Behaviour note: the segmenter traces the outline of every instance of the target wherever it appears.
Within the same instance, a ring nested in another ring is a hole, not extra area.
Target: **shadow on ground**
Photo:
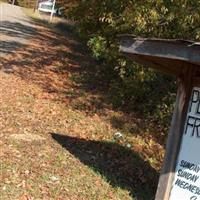
[[[31,37],[37,33],[37,31],[34,27],[34,26],[27,25],[28,21],[23,20],[22,22],[25,22],[25,24],[17,22],[3,21],[1,23],[1,34],[4,35],[16,38],[16,37],[20,39],[26,37]]]
[[[1,30],[0,53],[1,57],[6,56],[4,55],[14,54],[19,49],[24,48],[28,46],[28,39],[37,33],[36,29],[32,26],[28,25],[28,22],[23,22],[26,24],[21,23],[17,22],[3,21],[1,21]]]
[[[27,30],[23,33],[30,38],[29,43],[20,45],[13,55],[8,55],[1,59],[0,66],[4,72],[12,73],[29,83],[39,86],[45,94],[43,98],[47,98],[64,103],[75,110],[82,111],[87,115],[106,115],[104,111],[112,108],[106,93],[104,80],[99,74],[101,70],[99,65],[90,57],[86,47],[82,44],[74,32],[72,24],[61,24],[57,25],[57,32],[49,28],[49,25],[38,20],[34,20],[35,29],[30,32],[29,27],[25,27],[18,23],[11,23],[8,25],[14,29],[12,30],[24,32],[22,29]],[[133,197],[140,199],[146,199],[150,200],[149,196],[155,193],[158,175],[156,171],[150,166],[148,162],[144,162],[136,153],[117,144],[97,141],[93,141],[56,134],[51,134],[55,140],[78,158],[83,163],[89,166],[106,178],[111,185],[129,190]],[[124,122],[120,117],[109,119],[113,126],[119,125],[120,121]],[[14,45],[12,40],[8,45],[8,49]],[[130,121],[131,124],[137,119],[133,116]],[[11,36],[15,34],[9,31],[5,33]],[[122,114],[126,117],[126,112]],[[138,132],[133,130],[134,134]]]
[[[79,138],[62,135],[56,133],[52,133],[52,138],[65,148],[68,151],[80,160],[84,164],[88,166],[105,177],[108,182],[114,187],[118,187],[129,190],[132,196],[137,198],[139,200],[149,200],[154,199],[151,195],[155,193],[158,177],[158,173],[146,162],[140,158],[138,154],[129,149],[114,143],[103,141],[99,141],[87,140]]]
[[[25,44],[19,43],[19,44],[13,41],[6,42],[6,45],[2,45],[1,50],[6,52],[13,51],[12,47],[15,46],[15,55],[9,55],[1,59],[1,67],[6,72],[13,73],[25,80],[38,85],[46,92],[52,96],[56,96],[55,100],[64,102],[73,106],[74,109],[83,110],[88,113],[94,114],[98,110],[102,109],[107,103],[98,95],[94,98],[94,94],[99,94],[99,88],[103,86],[103,81],[97,82],[95,74],[98,73],[97,64],[94,60],[90,58],[87,48],[81,44],[76,34],[73,30],[73,27],[70,23],[66,24],[60,23],[56,25],[56,32],[48,27],[53,25],[51,25],[40,20],[34,20],[33,22],[35,29],[29,29],[29,27],[19,23],[3,22],[4,26],[10,27],[6,30],[4,30],[4,34],[10,36],[17,34],[17,37],[29,37],[29,43]],[[85,105],[86,101],[82,101],[82,97],[88,97]],[[96,83],[92,82],[91,79],[96,81]],[[91,93],[92,98],[89,97]]]
[[[50,98],[56,101],[62,102],[76,110],[82,111],[87,115],[106,115],[107,110],[111,110],[113,109],[109,98],[105,80],[102,76],[100,65],[90,57],[86,45],[83,45],[74,30],[73,24],[69,23],[62,23],[58,24],[53,28],[49,28],[49,24],[40,20],[34,20],[33,23],[34,29],[28,29],[31,27],[16,23],[10,23],[6,26],[10,27],[5,34],[12,36],[15,32],[19,32],[19,37],[22,33],[30,38],[29,43],[25,45],[21,44],[20,48],[16,50],[14,55],[7,56],[1,59],[0,67],[6,72],[12,73],[26,81],[39,86],[46,93],[45,98]],[[145,123],[142,121],[137,121],[138,117],[134,115],[123,112],[122,116],[112,116],[108,119],[114,128],[120,129],[125,127],[118,125],[126,122],[129,124],[135,124],[126,131],[136,134],[142,134],[135,129],[141,125],[140,130],[144,130]],[[13,45],[15,45],[12,40],[10,43],[6,44],[8,52]],[[163,140],[161,141],[160,136],[155,139],[163,145]],[[13,30],[12,33],[11,26]]]

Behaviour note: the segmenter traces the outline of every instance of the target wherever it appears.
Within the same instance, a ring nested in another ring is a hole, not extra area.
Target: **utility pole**
[[[52,22],[52,20],[54,13],[55,6],[56,0],[53,0],[53,3],[50,17],[50,22]]]
[[[35,13],[38,8],[39,0],[36,0],[36,2],[34,7],[34,11]]]

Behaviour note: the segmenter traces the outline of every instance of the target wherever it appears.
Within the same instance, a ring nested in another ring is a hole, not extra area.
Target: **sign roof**
[[[148,38],[137,38],[131,35],[121,35],[120,48],[120,52],[124,53],[128,55],[135,61],[138,63],[152,67],[164,72],[175,75],[179,74],[184,63],[188,63],[190,65],[195,65],[200,67],[200,42],[189,41],[185,40],[162,39]]]

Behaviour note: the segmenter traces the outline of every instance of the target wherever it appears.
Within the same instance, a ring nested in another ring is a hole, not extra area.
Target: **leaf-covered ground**
[[[15,53],[1,59],[0,66],[0,145],[0,199],[5,200],[9,199],[16,200],[50,199],[59,200],[112,200],[126,200],[130,199],[147,200],[153,199],[157,184],[159,171],[164,152],[163,147],[155,136],[158,135],[155,130],[149,130],[143,122],[143,119],[139,118],[134,114],[127,114],[112,109],[101,80],[95,80],[95,74],[99,66],[89,56],[87,49],[77,38],[70,23],[47,26],[41,21],[35,19],[33,22],[36,28],[29,43],[17,49]],[[121,132],[122,138],[116,138],[116,132]],[[13,28],[17,29],[18,24],[13,24]],[[64,32],[57,29],[61,27]]]

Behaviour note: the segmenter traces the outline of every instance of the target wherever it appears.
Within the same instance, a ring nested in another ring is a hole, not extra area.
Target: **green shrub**
[[[148,117],[160,121],[163,125],[167,125],[173,108],[173,103],[175,99],[176,84],[174,79],[156,72],[150,69],[139,66],[118,53],[119,39],[117,35],[127,33],[143,37],[172,38],[195,40],[200,40],[200,11],[199,0],[180,0],[176,1],[170,0],[147,0],[143,1],[135,0],[72,0],[73,6],[68,15],[77,21],[77,29],[83,39],[88,40],[88,46],[90,47],[92,54],[96,59],[101,61],[106,67],[102,67],[102,73],[107,73],[107,79],[109,82],[109,87],[110,93],[114,106],[123,108],[129,111],[133,110],[144,114]]]

